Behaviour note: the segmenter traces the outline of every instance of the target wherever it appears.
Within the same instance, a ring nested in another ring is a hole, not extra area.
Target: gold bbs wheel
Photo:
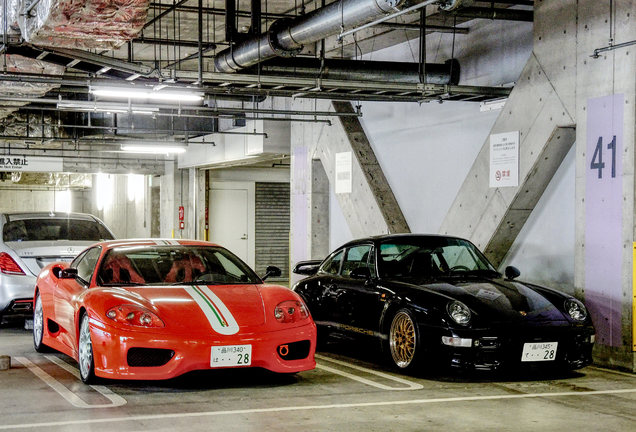
[[[404,369],[413,363],[415,356],[417,346],[415,325],[411,316],[406,310],[400,310],[395,315],[391,324],[389,335],[389,343],[390,351],[394,364],[398,367]]]

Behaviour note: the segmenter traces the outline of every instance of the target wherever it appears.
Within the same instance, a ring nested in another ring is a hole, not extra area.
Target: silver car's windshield
[[[388,241],[380,244],[378,259],[378,268],[380,277],[393,278],[431,278],[481,272],[497,273],[497,272],[476,247],[469,242],[461,239],[438,237],[423,237],[415,239],[411,238],[397,241]]]
[[[39,218],[37,219],[22,219],[7,222],[4,226],[2,234],[4,242],[40,241],[53,240],[90,241],[100,241],[113,239],[111,233],[102,225],[98,221],[90,220],[67,218]]]

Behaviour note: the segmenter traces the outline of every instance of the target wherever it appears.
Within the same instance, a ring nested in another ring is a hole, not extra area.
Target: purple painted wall
[[[586,185],[585,202],[585,299],[597,331],[597,342],[604,345],[615,346],[622,346],[621,324],[622,292],[622,207],[623,203],[622,190],[623,118],[624,95],[620,94],[588,100],[587,107]]]

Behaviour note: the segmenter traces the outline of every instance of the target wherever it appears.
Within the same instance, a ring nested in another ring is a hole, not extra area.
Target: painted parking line
[[[345,409],[390,406],[396,406],[478,401],[485,401],[515,399],[548,398],[559,397],[579,397],[603,395],[612,395],[636,393],[636,388],[629,389],[565,392],[518,394],[508,394],[485,396],[474,396],[443,398],[400,400],[396,401],[369,402],[319,405],[285,406],[279,407],[231,410],[165,414],[142,415],[96,419],[72,420],[49,422],[0,425],[0,430],[28,428],[47,428],[63,426],[101,424],[105,423],[145,421],[224,416],[235,416],[253,414],[301,411]]]
[[[422,389],[423,385],[381,372],[331,358],[322,355],[316,354],[315,357],[321,360],[337,364],[351,369],[358,370],[362,372],[378,376],[387,380],[397,382],[405,386],[396,387],[383,384],[334,368],[321,364],[317,364],[316,368],[328,371],[371,386],[385,390],[398,391],[409,391]]]
[[[88,404],[74,393],[53,377],[25,357],[15,357],[15,360],[23,365],[72,405],[78,408],[107,408],[125,405],[127,401],[104,386],[90,385],[90,387],[112,402],[108,404]],[[79,372],[69,364],[56,357],[47,355],[45,358],[69,372],[79,379]]]

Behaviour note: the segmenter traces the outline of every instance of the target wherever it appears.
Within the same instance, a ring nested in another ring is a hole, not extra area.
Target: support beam
[[[565,127],[556,127],[532,166],[523,182],[517,190],[516,194],[501,219],[497,229],[485,248],[484,252],[495,266],[499,266],[530,215],[565,157],[574,143],[576,136],[576,128],[571,126]]]
[[[549,182],[536,184],[535,172],[554,172],[572,144],[571,140],[554,140],[553,135],[558,128],[573,127],[574,121],[562,100],[556,92],[552,82],[548,79],[542,66],[533,53],[492,130],[491,134],[520,131],[519,174],[520,185],[516,187],[490,188],[489,181],[490,140],[486,140],[444,221],[440,229],[441,233],[469,238],[481,249],[489,249],[487,256],[498,264],[505,255]],[[514,202],[524,202],[526,212],[513,212]],[[547,159],[540,159],[545,153],[560,156]],[[506,217],[515,225],[513,230],[507,225]],[[565,147],[561,149],[550,149],[556,143]],[[510,218],[515,213],[514,222]]]
[[[375,200],[377,206],[381,213],[387,228],[387,233],[406,233],[411,232],[405,218],[377,159],[358,117],[338,117],[343,128],[354,155]],[[352,103],[335,101],[331,103],[337,113],[355,113]]]

